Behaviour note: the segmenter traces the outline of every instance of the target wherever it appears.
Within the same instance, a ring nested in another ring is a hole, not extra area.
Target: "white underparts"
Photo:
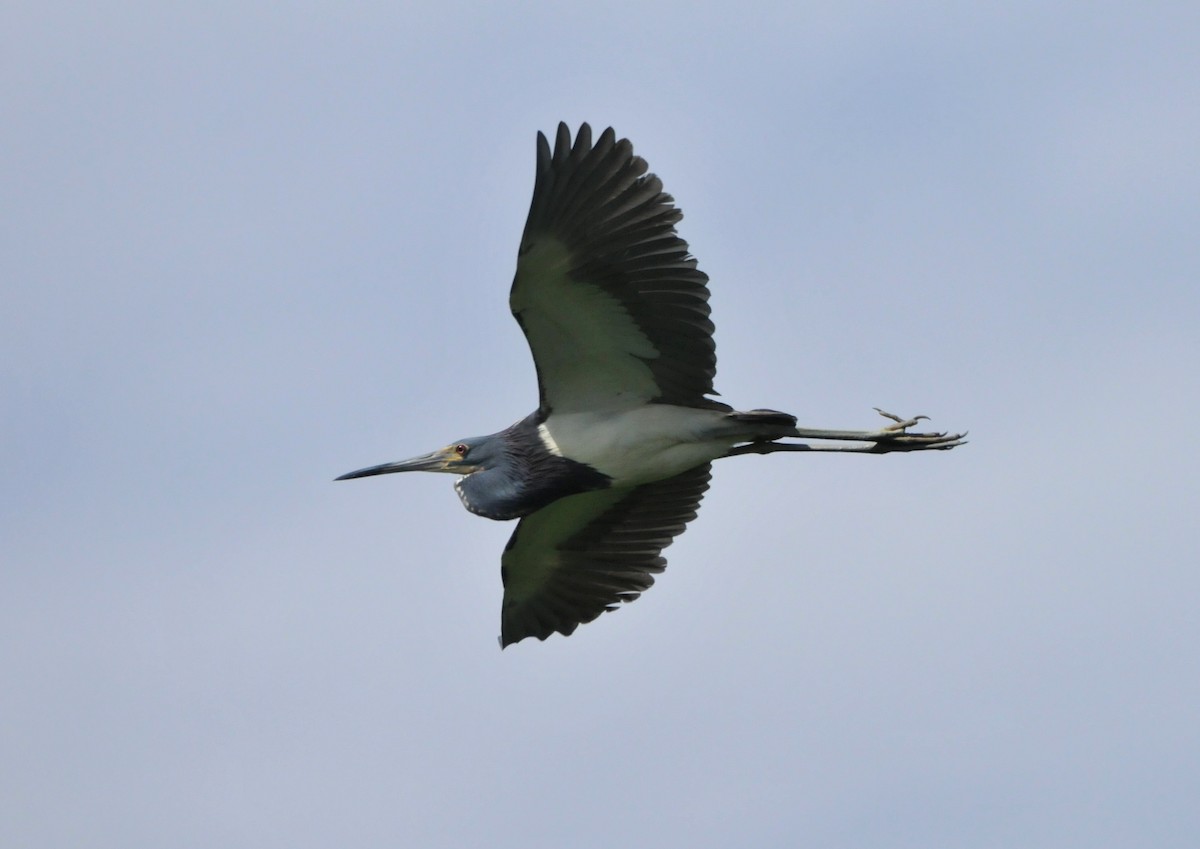
[[[664,404],[651,404],[624,410],[571,413],[552,413],[547,424],[538,427],[543,440],[554,453],[588,465],[610,478],[615,486],[637,484],[667,478],[722,456],[730,446],[742,440],[730,432],[728,416],[722,411],[678,407]],[[553,431],[553,439],[547,443],[549,431]]]

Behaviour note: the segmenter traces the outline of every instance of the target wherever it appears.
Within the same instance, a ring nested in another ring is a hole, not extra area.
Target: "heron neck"
[[[503,459],[493,466],[465,477],[456,483],[456,489],[465,507],[473,513],[497,520],[506,520],[526,516],[559,499],[570,495],[610,487],[611,478],[588,465],[550,453],[538,435],[535,416],[531,416],[496,436],[506,446]]]

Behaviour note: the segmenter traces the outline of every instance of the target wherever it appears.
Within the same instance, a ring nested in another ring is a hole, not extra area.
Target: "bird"
[[[568,125],[559,123],[553,146],[538,132],[534,188],[510,293],[510,308],[528,342],[537,374],[539,403],[535,411],[498,433],[459,440],[423,456],[363,468],[337,477],[336,481],[412,471],[458,474],[454,488],[468,512],[497,521],[519,520],[502,554],[501,649],[529,637],[569,636],[581,625],[638,598],[667,566],[662,553],[695,517],[716,460],[751,453],[831,451],[874,454],[950,449],[965,443],[964,434],[909,432],[926,415],[906,418],[875,408],[891,424],[863,431],[797,427],[797,417],[772,409],[738,410],[716,399],[714,326],[710,317],[708,279],[676,230],[683,213],[626,137],[618,139],[611,126],[595,138],[585,122],[572,139]]]

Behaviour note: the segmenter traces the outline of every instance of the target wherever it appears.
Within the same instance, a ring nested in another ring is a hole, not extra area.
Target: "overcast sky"
[[[1200,422],[1200,8],[1194,3],[624,3],[62,4],[8,3],[0,27],[0,833],[3,847],[774,847],[1195,847],[1200,833],[1200,452],[1192,431]],[[641,600],[563,637],[499,649],[499,556],[512,528],[464,512],[446,476],[395,476],[333,484],[335,475],[505,427],[537,405],[533,367],[506,298],[532,186],[536,133],[562,121],[615,127],[649,162],[687,215],[679,228],[710,277],[724,400],[790,411],[809,427],[870,428],[875,405],[972,433],[968,447],[935,455],[745,457],[720,463],[699,517],[669,551],[670,568]]]

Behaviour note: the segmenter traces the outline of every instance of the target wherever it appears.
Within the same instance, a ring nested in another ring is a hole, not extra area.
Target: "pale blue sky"
[[[1194,3],[542,4],[199,4],[9,4],[1,28],[0,234],[0,844],[9,847],[784,846],[847,847],[1194,847],[1200,830],[1200,546],[1197,541],[1200,327],[1200,12]],[[723,461],[698,519],[669,551],[670,568],[643,599],[564,638],[498,650],[499,554],[512,528],[466,514],[444,476],[405,476],[332,484],[334,475],[504,427],[537,404],[533,368],[505,301],[532,185],[535,133],[564,121],[616,127],[650,163],[686,213],[680,230],[711,277],[723,396],[733,404],[788,409],[809,426],[869,427],[874,404],[971,431],[971,445],[948,454],[881,457],[780,456]]]

